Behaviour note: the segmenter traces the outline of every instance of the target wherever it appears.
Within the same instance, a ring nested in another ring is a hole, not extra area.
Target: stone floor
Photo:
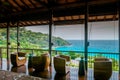
[[[11,71],[0,70],[0,80],[44,80],[38,77],[29,76],[22,73],[11,72]]]

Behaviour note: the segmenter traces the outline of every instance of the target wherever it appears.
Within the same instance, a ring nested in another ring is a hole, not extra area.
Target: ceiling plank
[[[29,8],[29,6],[22,0],[20,0],[25,6],[28,10]]]
[[[35,9],[36,7],[36,5],[30,0],[29,1],[34,7]]]
[[[14,1],[14,2],[17,6],[23,10],[24,10],[22,6],[21,8],[21,5],[15,0]]]
[[[48,8],[49,7],[48,4],[40,0],[35,0],[38,2],[43,6]]]

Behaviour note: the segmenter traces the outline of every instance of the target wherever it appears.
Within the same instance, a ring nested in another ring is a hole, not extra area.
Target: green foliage
[[[119,67],[118,62],[119,64],[118,60],[116,60],[112,58],[112,66],[113,70],[118,71],[119,69]]]
[[[35,49],[41,49],[43,48],[47,49],[49,45],[49,36],[48,34],[44,34],[40,32],[33,32],[30,30],[28,30],[24,28],[20,28],[19,32],[19,36],[20,48],[24,48]],[[13,48],[17,48],[17,28],[10,28],[10,47]],[[0,29],[0,47],[7,47],[7,41],[6,43],[7,39],[6,36],[7,34],[6,29]],[[52,36],[53,43],[55,47],[58,46],[69,45],[69,43],[63,39],[59,37],[56,37]],[[34,54],[38,56],[39,55],[40,55],[46,51],[42,51],[38,50],[40,51],[35,50],[34,53]],[[2,50],[3,55],[4,53],[3,57],[5,58],[6,56],[6,49]],[[33,51],[29,50],[20,50],[27,53],[31,53]],[[9,51],[11,52],[10,53],[18,51],[13,49]]]
[[[68,42],[59,37],[52,37],[52,39],[54,46],[53,44],[54,47],[58,46],[69,45],[70,45]]]
[[[103,57],[102,54],[99,53],[95,56],[98,57]]]
[[[68,52],[68,53],[71,57],[71,59],[74,59],[82,57],[82,56],[79,52],[79,54],[75,52],[71,51]]]
[[[49,44],[49,35],[48,34],[44,34],[40,32],[33,32],[30,30],[28,30],[24,28],[20,28],[19,33],[19,37],[20,47],[23,48],[33,48],[31,49],[36,48],[34,49],[48,48]],[[12,48],[16,48],[17,46],[17,28],[10,28],[10,40],[11,46]],[[52,36],[52,40],[54,45],[52,46],[58,46],[69,45],[69,43],[61,38],[60,37],[56,37]],[[0,47],[6,47],[6,37],[7,33],[6,35],[6,29],[1,29],[0,32]]]
[[[79,67],[79,65],[75,63],[71,62],[70,61],[70,66],[75,67]]]
[[[76,55],[75,52],[71,52],[71,50],[68,54],[71,56],[71,59],[74,59],[78,57]]]

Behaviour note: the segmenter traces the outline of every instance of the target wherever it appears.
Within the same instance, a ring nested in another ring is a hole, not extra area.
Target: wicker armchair
[[[70,56],[60,55],[55,57],[54,58],[54,66],[56,73],[63,74],[67,74],[70,70],[70,65],[69,67],[70,60]]]
[[[21,66],[17,67],[12,66],[11,71],[13,72],[22,73],[26,73],[26,65]]]
[[[43,54],[40,56],[33,56],[31,59],[31,63],[32,67],[36,70],[34,71],[41,71],[48,70],[50,63],[50,58],[49,54]]]
[[[96,58],[94,64],[94,76],[95,80],[109,80],[110,76],[111,78],[112,72],[112,60],[111,59],[103,58]]]
[[[25,58],[26,53],[20,52],[12,54],[11,53],[10,59],[11,57],[11,64],[14,66],[20,66],[25,64],[26,62],[26,56]]]

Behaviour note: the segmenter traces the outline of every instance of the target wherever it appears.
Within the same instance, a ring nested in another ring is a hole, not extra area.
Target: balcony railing
[[[114,73],[118,73],[119,67],[119,53],[115,53],[101,52],[88,52],[88,67],[90,71],[91,69],[92,71],[94,67],[94,59],[99,57],[103,57],[107,58],[112,59],[112,69]],[[74,67],[78,68],[79,66],[79,62],[81,57],[84,57],[84,52],[78,51],[63,51],[59,50],[61,51],[57,50],[52,50],[52,57],[59,54],[62,54],[71,56],[71,62],[70,66],[73,67]],[[32,54],[37,56],[38,55],[42,54],[43,53],[48,53],[48,50],[44,49],[31,49],[25,48],[21,48],[18,50],[28,53],[27,55],[28,57],[29,53],[33,53]],[[7,56],[6,55],[6,51],[7,51],[5,47],[1,47],[0,50],[0,56],[2,61],[2,58],[6,58]],[[17,51],[17,48],[9,48],[9,52],[12,53]],[[92,72],[92,74],[89,74],[89,76],[93,76],[93,72],[93,70]],[[115,76],[117,75],[113,75],[113,78],[117,77]]]

